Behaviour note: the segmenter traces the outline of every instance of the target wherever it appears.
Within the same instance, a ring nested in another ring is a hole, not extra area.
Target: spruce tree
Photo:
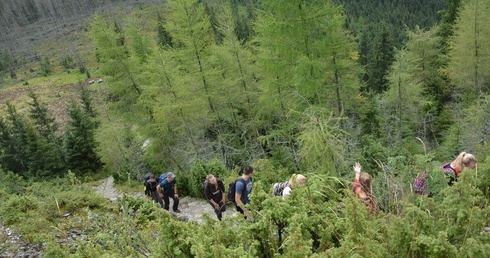
[[[28,173],[29,169],[28,165],[29,161],[28,144],[24,119],[22,115],[18,113],[13,105],[7,102],[7,117],[5,121],[2,117],[0,120],[0,126],[1,140],[0,144],[1,150],[0,161],[1,165],[6,171],[10,171],[26,178],[28,178]]]
[[[49,112],[46,106],[39,102],[37,95],[31,90],[30,90],[28,94],[32,98],[32,102],[28,104],[31,106],[29,115],[33,122],[32,128],[27,131],[27,135],[29,144],[29,166],[30,174],[34,176],[40,176],[44,177],[51,176],[58,176],[63,174],[65,166],[63,155],[63,147],[62,138],[58,131],[58,125]]]
[[[68,168],[80,175],[89,172],[97,172],[103,165],[97,152],[98,142],[96,141],[95,134],[98,127],[98,123],[95,118],[91,117],[77,102],[72,101],[68,111],[69,119],[64,137],[65,160]]]

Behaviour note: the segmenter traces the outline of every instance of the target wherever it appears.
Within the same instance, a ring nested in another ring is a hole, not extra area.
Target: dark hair
[[[246,166],[245,166],[243,170],[243,174],[248,175],[252,174],[254,172],[254,168],[252,166],[248,165]]]

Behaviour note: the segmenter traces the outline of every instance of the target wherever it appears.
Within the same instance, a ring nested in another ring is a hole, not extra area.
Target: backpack
[[[229,184],[229,186],[227,194],[227,200],[231,202],[235,202],[236,182],[240,180],[243,184],[245,184],[245,180],[243,178],[239,178]]]
[[[202,185],[202,191],[204,195],[205,196],[206,196],[205,192],[208,184],[208,181],[209,180],[205,179]]]
[[[150,178],[153,174],[149,172],[145,174],[144,177],[143,185],[147,184],[146,183]]]
[[[167,173],[163,173],[165,174],[161,174],[159,178],[159,182],[163,182],[164,179],[165,181],[167,177]]]
[[[285,189],[288,185],[289,187],[289,182],[283,182],[279,183],[275,183],[273,186],[273,196],[282,196],[284,188]]]
[[[413,183],[413,188],[415,193],[420,195],[424,195],[428,189],[428,185],[426,183],[425,175],[426,177],[427,170],[425,170],[416,178],[414,184]]]

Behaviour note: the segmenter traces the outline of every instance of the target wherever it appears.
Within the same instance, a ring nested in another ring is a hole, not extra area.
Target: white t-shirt
[[[282,199],[284,200],[286,196],[290,195],[291,190],[292,190],[290,186],[286,186],[283,191],[282,195]]]

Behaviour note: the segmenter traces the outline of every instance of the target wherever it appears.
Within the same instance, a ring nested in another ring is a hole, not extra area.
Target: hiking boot
[[[172,211],[175,213],[180,213],[182,212],[178,209]]]

